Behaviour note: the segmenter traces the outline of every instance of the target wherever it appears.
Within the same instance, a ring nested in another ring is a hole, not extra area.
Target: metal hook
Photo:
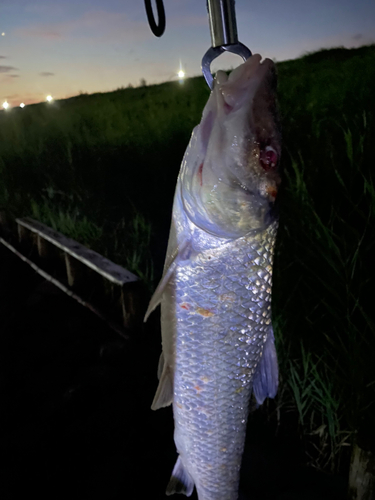
[[[146,12],[151,31],[152,31],[155,36],[160,37],[162,36],[165,30],[166,23],[165,12],[163,2],[163,0],[155,0],[157,9],[158,17],[158,25],[156,23],[151,3],[151,0],[145,0],[145,4]]]
[[[250,56],[251,58],[252,53],[246,46],[239,42],[235,44],[226,46],[216,47],[211,47],[205,54],[202,59],[201,67],[203,75],[205,79],[207,84],[212,91],[214,78],[211,72],[210,67],[213,60],[215,59],[225,51],[233,53],[240,56],[245,62]]]
[[[236,54],[246,60],[252,55],[251,51],[244,45],[238,41],[236,20],[234,4],[234,0],[207,0],[212,46],[203,57],[201,66],[203,75],[211,91],[213,87],[213,77],[210,70],[210,66],[213,60],[226,51]]]

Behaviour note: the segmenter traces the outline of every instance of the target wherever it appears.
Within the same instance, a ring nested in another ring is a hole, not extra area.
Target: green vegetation
[[[352,50],[342,49],[324,50],[295,60],[278,63],[280,105],[283,122],[283,153],[284,183],[279,197],[280,225],[275,263],[273,306],[275,331],[280,362],[281,384],[277,403],[282,426],[284,416],[295,415],[311,465],[333,473],[347,470],[352,439],[370,439],[374,420],[375,380],[373,357],[375,350],[375,327],[372,313],[371,290],[375,195],[372,146],[375,135],[375,67],[374,63],[375,49],[373,45]],[[30,215],[95,249],[140,275],[153,287],[153,269],[160,274],[169,226],[172,198],[179,166],[193,127],[197,124],[209,92],[202,78],[197,76],[181,84],[174,82],[156,86],[122,89],[108,94],[82,95],[50,105],[44,103],[0,113],[0,210],[5,210],[10,217]]]
[[[375,371],[372,359],[375,346],[375,330],[371,302],[372,257],[374,249],[374,180],[372,144],[375,133],[375,100],[371,90],[375,82],[375,69],[372,63],[375,53],[375,46],[353,50],[338,49],[311,54],[299,60],[282,63],[279,67],[281,106],[283,117],[284,154],[283,159],[285,175],[284,189],[280,197],[280,228],[275,266],[274,291],[274,312],[284,388],[278,403],[285,409],[291,404],[297,408],[301,433],[304,437],[311,464],[324,470],[339,471],[348,466],[350,446],[353,439],[360,439],[362,445],[368,445],[374,438],[372,427],[374,419]]]

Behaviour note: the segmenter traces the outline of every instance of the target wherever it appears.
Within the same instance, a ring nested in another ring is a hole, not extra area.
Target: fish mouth
[[[245,192],[247,196],[251,196],[255,198],[266,199],[271,207],[275,202],[277,194],[277,190],[278,186],[273,183],[265,183],[257,188],[258,189],[250,188],[236,180],[235,182],[238,186],[240,188]]]
[[[263,59],[258,53],[248,59],[241,65],[236,68],[228,75],[224,71],[219,71],[216,77],[215,83],[217,87],[217,110],[218,114],[234,115],[236,111],[241,111],[246,114],[249,128],[248,134],[254,137],[254,141],[259,147],[260,161],[265,171],[276,169],[280,155],[280,123],[276,96],[277,92],[277,80],[276,67],[273,61],[267,58]]]
[[[255,94],[264,81],[275,75],[275,66],[272,60],[267,58],[262,61],[262,57],[258,54],[254,54],[242,64],[236,68],[228,75],[223,71],[218,72],[215,79],[215,85],[218,87],[223,99],[223,108],[228,113],[243,106],[244,101],[254,100]]]

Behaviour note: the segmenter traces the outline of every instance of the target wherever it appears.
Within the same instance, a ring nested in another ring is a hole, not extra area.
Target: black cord
[[[148,20],[151,30],[156,37],[161,37],[164,32],[166,24],[165,12],[163,2],[163,0],[155,0],[157,9],[158,17],[158,24],[156,24],[154,15],[151,3],[151,0],[145,0],[145,6]]]

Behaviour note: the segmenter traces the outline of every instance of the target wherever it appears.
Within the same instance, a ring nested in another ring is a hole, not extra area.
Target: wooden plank
[[[28,218],[16,219],[18,226],[19,236],[23,235],[24,228],[43,237],[43,238],[72,256],[105,277],[109,280],[119,285],[123,285],[127,283],[138,281],[138,278],[133,274],[125,269],[102,256],[96,252],[85,247],[74,240],[66,237],[60,233],[39,222],[27,217]]]

